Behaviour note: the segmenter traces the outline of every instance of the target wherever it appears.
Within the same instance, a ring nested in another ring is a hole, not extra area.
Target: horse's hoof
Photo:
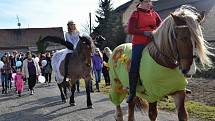
[[[114,116],[115,121],[123,121],[123,118],[121,117]]]
[[[93,109],[95,108],[91,105],[86,107],[89,109]]]
[[[70,106],[76,106],[76,104],[74,103],[70,103]]]
[[[187,89],[185,90],[186,94],[191,94],[193,92],[191,90]]]
[[[115,121],[123,121],[123,117],[122,114],[117,114],[115,113],[114,117]]]

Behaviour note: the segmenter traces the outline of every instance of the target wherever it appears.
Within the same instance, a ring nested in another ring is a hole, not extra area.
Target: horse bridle
[[[162,52],[158,47],[154,40],[154,38],[152,35],[151,38],[153,42],[153,43],[160,54],[161,54],[169,60],[171,61],[169,62],[171,62],[176,66],[177,66],[181,63],[179,63],[181,59],[192,59],[196,57],[196,56],[194,53],[192,57],[181,57],[179,51],[177,44],[177,39],[175,31],[173,31],[172,36],[173,34],[173,39],[174,41],[172,42],[175,42],[176,54],[177,57],[176,58],[172,57],[169,56]],[[188,28],[188,26],[186,25],[181,25],[179,26],[175,26],[175,29],[180,28]],[[195,44],[194,42],[194,47],[196,47]]]
[[[189,57],[191,56],[187,57],[188,56],[184,57],[181,57],[179,51],[177,44],[177,40],[176,35],[174,30],[173,35],[174,37],[173,38],[175,42],[177,55],[177,61],[181,60],[182,59],[192,59],[196,57],[196,56],[194,53],[193,56]],[[175,26],[175,29],[180,28],[188,28],[189,29],[187,25],[181,25],[179,26]],[[196,43],[195,42],[193,43],[192,41],[193,49],[197,48],[196,47]]]

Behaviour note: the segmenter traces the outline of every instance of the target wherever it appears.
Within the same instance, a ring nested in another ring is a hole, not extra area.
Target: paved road
[[[48,120],[55,121],[114,121],[113,117],[115,112],[115,108],[109,100],[109,99],[106,95],[99,93],[92,93],[91,98],[92,96],[92,101],[95,109],[86,109],[86,97],[84,89],[80,93],[76,93],[76,106],[70,107],[68,103],[62,103],[60,99],[59,92],[55,83],[51,83],[50,87],[44,84],[37,84],[35,90],[36,91],[34,95],[29,95],[29,93],[26,89],[22,96],[23,97],[18,97],[15,93],[14,89],[9,92],[9,94],[5,95],[0,94],[0,121],[50,121]],[[161,111],[159,110],[158,121],[177,121],[177,118],[175,114]],[[135,115],[137,121],[149,121],[147,114],[142,115],[140,111],[136,110]],[[126,115],[126,108],[127,107],[126,103],[123,103],[123,110]]]

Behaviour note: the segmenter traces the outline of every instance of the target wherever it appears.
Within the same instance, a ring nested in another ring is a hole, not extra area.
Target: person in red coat
[[[160,17],[157,12],[155,12],[152,8],[152,1],[154,0],[139,0],[139,4],[137,5],[137,9],[133,12],[129,20],[128,25],[128,34],[129,34],[133,35],[132,44],[132,52],[131,65],[129,73],[129,95],[127,101],[127,103],[130,103],[136,95],[136,88],[139,76],[139,67],[143,49],[144,49],[147,44],[151,41],[150,39],[152,35],[152,31],[154,30],[160,25],[161,21]]]

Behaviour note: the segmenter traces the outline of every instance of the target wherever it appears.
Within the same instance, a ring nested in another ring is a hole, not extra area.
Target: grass
[[[108,86],[105,85],[105,81],[104,80],[101,80],[100,84],[99,82],[100,91],[105,94],[108,94],[110,92],[111,88],[112,87]],[[80,86],[84,87],[85,85],[84,80],[81,79],[80,82]],[[96,90],[95,84],[95,80],[93,80],[93,89]]]
[[[209,106],[199,102],[193,101],[186,101],[185,104],[187,110],[189,114],[189,116],[196,118],[198,118],[202,120],[215,120],[215,107],[213,106]],[[169,99],[166,99],[159,102],[158,105],[159,109],[165,110],[168,111],[175,111],[175,105],[172,98],[170,96]],[[100,91],[105,94],[108,94],[110,92],[111,88],[110,86],[105,86],[105,84],[104,80],[102,80],[99,85],[100,85]],[[83,88],[84,84],[84,81],[81,80],[80,83],[80,84]],[[93,86],[94,84],[93,88],[95,89],[95,81],[93,81]]]
[[[213,106],[209,106],[199,102],[193,101],[189,100],[191,101],[186,101],[185,104],[187,110],[190,116],[193,117],[198,118],[204,120],[215,120],[215,107]],[[175,111],[175,106],[172,98],[167,99],[169,100],[164,101],[160,101],[159,104],[159,108],[163,110],[171,111]]]
[[[204,104],[197,102],[192,101],[188,101],[187,103],[186,101],[186,107],[189,113],[195,116],[196,117],[205,119],[214,120],[215,120],[215,107],[213,106],[208,106]]]

